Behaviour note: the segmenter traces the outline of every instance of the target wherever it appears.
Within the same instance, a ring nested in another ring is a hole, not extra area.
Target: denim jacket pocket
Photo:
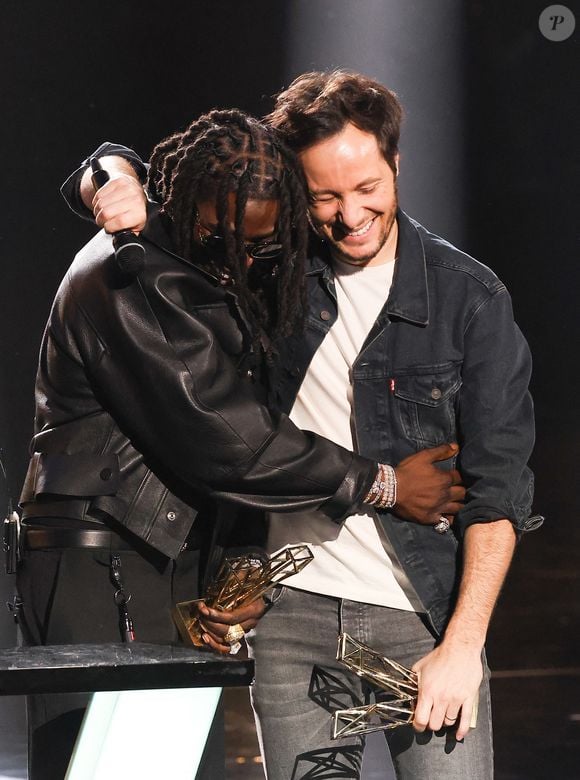
[[[448,363],[443,365],[412,367],[396,372],[391,382],[392,392],[395,398],[395,406],[405,435],[421,445],[436,445],[455,440],[456,436],[456,404],[459,390],[462,383],[459,364]]]

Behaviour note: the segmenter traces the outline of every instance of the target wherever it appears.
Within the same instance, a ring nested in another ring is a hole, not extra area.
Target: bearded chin
[[[363,265],[374,259],[388,240],[395,225],[398,206],[398,195],[396,187],[395,189],[395,195],[391,210],[389,214],[389,218],[374,247],[370,248],[363,254],[351,253],[340,245],[340,240],[335,240],[323,235],[323,239],[327,241],[333,254],[340,260],[356,265]],[[319,235],[321,231],[317,231]]]
[[[372,260],[380,251],[387,241],[389,233],[386,229],[380,236],[377,243],[374,248],[370,249],[364,254],[352,254],[342,248],[339,244],[333,241],[329,241],[333,254],[340,260],[353,264],[362,265]]]

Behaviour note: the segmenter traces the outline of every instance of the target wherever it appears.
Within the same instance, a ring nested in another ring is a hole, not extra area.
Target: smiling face
[[[309,147],[298,155],[303,166],[309,190],[311,220],[317,232],[329,243],[333,255],[342,260],[355,265],[377,265],[395,259],[397,239],[396,213],[398,202],[395,175],[383,156],[374,135],[361,130],[349,123],[341,132]]]

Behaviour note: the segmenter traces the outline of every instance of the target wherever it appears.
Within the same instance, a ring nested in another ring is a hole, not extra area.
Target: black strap
[[[116,554],[112,554],[110,560],[110,578],[111,582],[115,588],[114,598],[114,602],[118,610],[119,620],[119,628],[122,641],[126,643],[133,642],[135,638],[133,622],[128,611],[127,605],[131,598],[131,593],[127,592],[124,587],[121,569],[121,560],[120,556]]]
[[[133,546],[113,532],[106,529],[78,529],[56,528],[28,528],[22,525],[21,532],[21,539],[22,549],[37,550],[60,548],[95,548],[119,550],[133,550]]]

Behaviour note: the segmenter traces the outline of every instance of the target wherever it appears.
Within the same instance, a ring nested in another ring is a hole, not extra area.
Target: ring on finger
[[[440,516],[439,520],[433,527],[436,532],[440,534],[444,534],[449,530],[450,526],[450,521],[444,516]]]
[[[225,642],[231,645],[237,643],[245,636],[245,632],[243,628],[240,624],[235,624],[230,626],[227,632],[224,637]]]

